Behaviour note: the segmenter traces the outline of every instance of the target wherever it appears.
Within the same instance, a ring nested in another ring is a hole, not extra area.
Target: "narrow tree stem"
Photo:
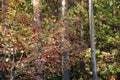
[[[89,18],[90,32],[90,39],[91,51],[92,61],[91,59],[92,63],[92,68],[93,76],[93,80],[97,80],[97,76],[96,63],[96,58],[95,51],[96,53],[95,48],[94,35],[94,22],[93,9],[93,1],[91,0],[89,0]]]
[[[70,80],[69,72],[69,68],[68,70],[67,65],[69,61],[69,56],[67,52],[66,51],[63,51],[62,59],[62,80]],[[67,0],[62,0],[62,13],[63,27],[62,40],[62,46],[63,50],[64,50],[64,46],[66,45],[65,42],[66,39],[65,38],[66,33],[65,32],[67,24],[66,26],[65,21],[65,15],[67,7],[66,9],[67,6],[66,1]]]

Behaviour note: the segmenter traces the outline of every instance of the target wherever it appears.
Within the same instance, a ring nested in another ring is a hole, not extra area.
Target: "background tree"
[[[97,75],[96,62],[96,55],[95,46],[94,42],[95,44],[94,37],[94,18],[93,11],[94,13],[93,6],[93,1],[91,0],[89,0],[89,19],[90,33],[90,40],[91,50],[91,54],[92,58],[91,56],[92,61],[91,59],[92,63],[92,67],[93,75],[93,80],[97,80]]]
[[[63,31],[62,30],[63,22],[61,19],[61,0],[43,0],[42,7],[42,30],[39,32],[36,31],[35,26],[33,26],[33,8],[32,1],[30,0],[4,0],[6,5],[7,5],[5,13],[4,12],[5,17],[5,21],[0,23],[3,27],[4,24],[6,28],[8,29],[3,32],[0,32],[0,45],[2,45],[2,50],[4,51],[0,51],[0,64],[1,62],[0,71],[2,71],[4,67],[10,74],[6,74],[6,77],[10,78],[11,73],[9,72],[13,69],[12,74],[15,80],[28,79],[34,79],[34,80],[38,78],[38,76],[35,76],[34,71],[35,73],[34,67],[39,61],[40,59],[42,64],[44,67],[39,67],[39,71],[43,71],[44,76],[43,74],[44,79],[53,80],[61,80],[62,78],[61,73],[61,68],[62,54],[63,50],[61,48],[61,44]],[[120,15],[119,17],[120,10],[119,12],[120,7],[119,0],[112,0],[108,1],[104,0],[94,0],[94,4],[93,6],[95,11],[94,11],[95,33],[96,51],[97,65],[98,79],[103,80],[118,79],[119,77],[120,68],[117,66],[120,66],[119,58],[120,44],[120,34],[119,29],[120,21],[119,23]],[[89,41],[89,25],[88,6],[88,2],[83,0],[76,0],[76,5],[74,6],[72,1],[68,1],[68,7],[66,15],[67,17],[65,21],[67,29],[65,32],[67,40],[68,44],[69,43],[65,49],[69,54],[69,64],[68,68],[70,69],[70,79],[73,80],[80,80],[78,79],[87,80],[92,79],[91,60]],[[39,59],[35,55],[35,50],[39,49],[36,46],[38,41],[38,37],[39,37],[41,49],[39,55]],[[82,39],[84,40],[81,40],[81,28],[83,32],[83,36]],[[2,18],[2,14],[0,14],[0,18]],[[14,63],[11,63],[13,59],[14,59]],[[2,12],[2,9],[0,9],[0,12]],[[83,28],[82,29],[82,24],[83,24]],[[13,58],[13,53],[14,53],[14,57]],[[114,11],[114,15],[113,17],[113,13]],[[2,75],[1,72],[0,75]],[[14,52],[13,51],[14,48]]]
[[[66,37],[67,37],[66,30],[67,32],[67,25],[65,20],[66,16],[65,18],[67,11],[66,13],[67,9],[67,5],[68,5],[66,0],[62,0],[62,11],[61,9],[62,15],[61,15],[63,22],[63,26],[62,30],[63,28],[62,39],[62,47],[63,51],[62,62],[62,80],[70,80],[69,71],[69,69],[67,69],[67,66],[69,62],[69,55],[66,51],[66,48],[68,44]]]

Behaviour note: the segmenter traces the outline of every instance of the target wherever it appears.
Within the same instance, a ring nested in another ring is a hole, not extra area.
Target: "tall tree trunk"
[[[33,19],[33,23],[34,27],[38,29],[39,30],[41,30],[42,26],[42,1],[40,0],[33,0],[32,4],[33,2],[33,16],[34,14]]]
[[[2,0],[1,4],[2,2],[2,8],[1,6],[2,10],[1,21],[4,22],[4,17],[5,19],[4,15],[5,11],[5,1],[3,0]]]
[[[32,0],[32,4],[33,4],[33,25],[36,31],[37,31],[37,36],[38,36],[38,39],[36,43],[36,50],[34,52],[36,56],[37,59],[37,64],[35,65],[35,76],[40,76],[38,77],[39,79],[38,80],[43,80],[43,72],[39,71],[39,69],[42,69],[41,58],[39,58],[38,54],[39,55],[40,52],[40,46],[41,46],[41,44],[39,40],[40,39],[39,34],[41,31],[42,30],[42,0]],[[40,68],[38,69],[38,68]]]
[[[62,80],[70,80],[69,71],[68,67],[67,69],[67,65],[69,62],[69,56],[65,49],[66,49],[65,45],[66,47],[66,42],[64,41],[66,41],[65,37],[66,35],[66,31],[65,33],[67,24],[65,22],[65,15],[67,8],[66,0],[62,0],[62,13],[63,27],[62,39],[62,43],[63,45],[62,46],[63,50],[62,63]]]
[[[81,41],[83,41],[83,33],[84,35],[83,30],[83,19],[81,22]]]
[[[95,46],[94,42],[95,44],[94,39],[94,22],[93,9],[93,1],[91,0],[89,0],[89,19],[90,33],[90,41],[91,49],[92,63],[93,79],[93,80],[97,80],[97,76],[96,65],[96,59],[95,50]]]
[[[2,13],[1,18],[2,23],[5,23],[5,20],[7,16],[6,15],[8,10],[8,6],[9,0],[1,0],[1,15]]]
[[[112,12],[113,17],[115,17],[116,13],[116,9],[115,11],[116,5],[116,0],[113,0],[112,3],[113,3],[112,7],[113,5]]]

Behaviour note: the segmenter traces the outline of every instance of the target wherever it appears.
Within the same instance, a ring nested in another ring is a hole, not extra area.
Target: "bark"
[[[41,30],[42,26],[42,1],[40,0],[33,0],[32,4],[33,2],[33,26],[39,30]]]
[[[1,19],[2,23],[5,23],[5,19],[8,17],[6,15],[8,10],[8,6],[9,0],[1,0]]]
[[[69,62],[69,56],[65,49],[66,49],[66,41],[65,43],[66,39],[65,37],[66,35],[66,31],[65,33],[67,24],[65,22],[65,15],[67,8],[66,0],[62,0],[62,13],[63,27],[62,39],[62,43],[63,52],[62,61],[62,80],[70,80],[69,69],[68,70],[67,65]]]
[[[33,25],[35,29],[37,32],[38,39],[36,43],[36,50],[35,48],[34,52],[36,59],[37,62],[38,60],[38,63],[36,63],[35,68],[35,73],[34,74],[38,80],[43,80],[43,72],[39,71],[39,70],[42,66],[40,61],[42,61],[39,59],[42,59],[38,57],[40,56],[38,56],[40,52],[40,48],[41,44],[39,40],[40,39],[39,34],[41,32],[42,26],[42,0],[32,0],[33,8]]]
[[[96,61],[95,48],[94,34],[94,22],[93,9],[93,1],[91,0],[89,0],[89,19],[90,33],[90,41],[91,49],[92,63],[93,79],[93,80],[97,80],[97,76],[96,65]]]
[[[2,7],[2,13],[1,20],[3,23],[4,19],[4,15],[5,9],[4,10],[5,7],[4,0],[2,0],[2,5],[1,9]]]
[[[83,31],[84,33],[83,28],[83,19],[81,22],[81,41],[83,41],[83,33],[84,35]]]

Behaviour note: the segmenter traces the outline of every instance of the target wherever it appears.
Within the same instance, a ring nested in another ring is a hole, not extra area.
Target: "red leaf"
[[[33,29],[32,31],[35,35],[37,33],[37,29]]]

